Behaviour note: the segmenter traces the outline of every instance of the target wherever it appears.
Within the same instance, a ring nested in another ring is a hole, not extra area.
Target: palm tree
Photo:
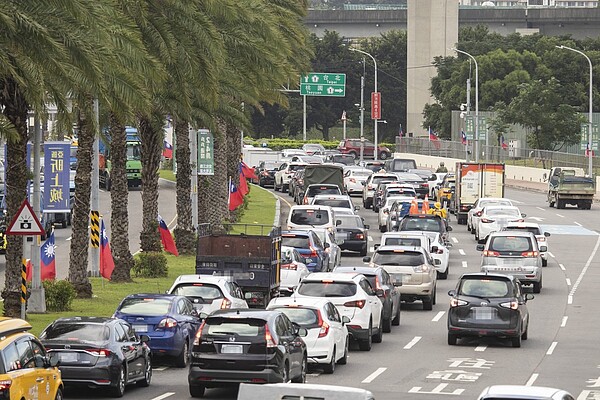
[[[191,172],[190,153],[189,126],[188,122],[183,120],[175,120],[174,130],[177,146],[176,150],[177,172],[178,178],[176,184],[176,191],[177,199],[176,203],[177,215],[177,226],[174,232],[179,254],[193,254],[195,250],[195,228],[192,222],[192,205],[190,200],[191,186],[191,181],[190,176]]]

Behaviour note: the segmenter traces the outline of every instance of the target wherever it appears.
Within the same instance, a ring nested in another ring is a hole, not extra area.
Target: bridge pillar
[[[430,92],[431,80],[436,74],[436,68],[432,65],[434,57],[455,55],[451,48],[455,47],[458,40],[458,6],[459,0],[408,0],[407,33],[407,132],[412,132],[416,136],[425,135],[427,128],[422,128],[424,105],[434,102]]]

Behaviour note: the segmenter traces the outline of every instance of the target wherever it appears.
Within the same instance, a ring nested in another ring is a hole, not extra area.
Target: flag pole
[[[103,269],[103,261],[102,251],[99,251],[100,255],[100,260],[99,264],[98,273],[101,278],[101,288],[104,289],[104,283],[105,279],[102,274],[101,272]],[[100,245],[99,250],[103,250],[100,248],[102,247],[101,243],[103,240],[103,235],[105,235],[105,231],[101,229],[100,236],[101,234],[100,241]],[[104,216],[100,215],[100,226],[105,228],[106,230],[106,226],[103,223],[103,217]]]

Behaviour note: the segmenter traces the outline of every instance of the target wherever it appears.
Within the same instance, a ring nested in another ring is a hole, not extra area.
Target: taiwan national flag
[[[54,232],[53,230],[49,237],[40,248],[40,257],[41,279],[42,281],[47,280],[54,280],[56,276],[55,255],[55,248],[56,250]]]
[[[164,250],[178,257],[178,251],[172,235],[165,222],[159,214],[158,220],[159,222],[159,229],[161,240]]]
[[[508,148],[507,142],[506,144],[503,134],[502,136],[501,134],[500,139],[500,143],[501,147],[503,150],[507,150]]]
[[[102,220],[101,224],[100,239],[100,265],[99,267],[101,276],[108,280],[110,280],[115,266],[110,245],[109,239],[106,232],[104,221]]]
[[[589,148],[589,144],[590,143],[586,144],[585,157],[595,156],[595,154],[593,150],[590,152]]]
[[[243,204],[243,195],[242,195],[240,190],[237,189],[235,185],[230,178],[229,183],[229,197],[228,199],[229,211],[232,211],[239,207],[239,206]]]
[[[465,132],[461,130],[461,141],[462,145],[467,145],[468,141],[467,142],[467,137]]]
[[[258,177],[253,169],[248,166],[242,161],[240,162],[241,166],[241,171],[246,178],[251,179],[257,180],[259,178]]]
[[[429,138],[430,142],[433,142],[435,148],[438,149],[440,148],[440,141],[439,137],[435,134],[431,128],[430,126],[428,130],[429,134]]]
[[[162,156],[168,159],[172,159],[173,157],[173,146],[165,140],[164,141],[163,140],[164,144],[162,155]]]
[[[242,196],[244,196],[249,193],[249,190],[246,178],[243,171],[240,163],[239,183],[239,191],[241,192]]]

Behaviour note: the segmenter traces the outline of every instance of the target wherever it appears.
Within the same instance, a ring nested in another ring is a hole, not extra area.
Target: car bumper
[[[233,370],[213,370],[201,369],[200,367],[191,365],[188,375],[188,384],[191,386],[205,386],[205,387],[233,385],[241,383],[283,383],[283,376],[277,371],[276,367],[255,371]]]
[[[367,247],[367,242],[363,240],[346,240],[340,245],[340,249],[344,250],[353,251],[359,252],[365,250]]]
[[[107,365],[101,366],[97,365],[88,367],[83,366],[79,367],[73,366],[65,366],[61,365],[60,368],[62,381],[68,386],[98,386],[96,387],[110,386],[112,382],[116,382],[118,378],[120,365]]]
[[[506,267],[487,267],[482,267],[481,272],[495,273],[507,275],[511,275],[516,278],[522,283],[528,284],[526,283],[540,282],[542,279],[542,275],[541,268],[538,268],[534,271],[519,271],[512,268]]]
[[[522,335],[518,327],[510,328],[501,328],[479,327],[462,327],[450,325],[448,327],[448,333],[463,337],[467,336],[472,337],[499,337],[503,338],[516,337]]]
[[[369,330],[368,328],[364,328],[354,325],[350,325],[353,323],[351,323],[347,325],[347,326],[350,337],[355,340],[367,340],[369,337]]]
[[[361,185],[354,185],[350,184],[352,185],[347,185],[347,190],[349,194],[358,194],[356,193],[362,194],[363,190],[363,186]]]
[[[406,283],[401,286],[396,286],[401,295],[401,300],[408,301],[416,299],[427,298],[433,295],[434,288],[434,284],[431,282],[420,284],[410,284]]]
[[[274,181],[275,181],[274,177],[268,176],[270,177],[262,176],[260,177],[259,178],[259,182],[263,185],[274,185]]]
[[[159,355],[172,356],[176,356],[180,354],[182,350],[183,346],[183,338],[178,335],[171,332],[167,332],[164,336],[159,336],[149,335],[151,340],[148,343],[152,353],[155,356]],[[145,332],[138,332],[143,334]]]

